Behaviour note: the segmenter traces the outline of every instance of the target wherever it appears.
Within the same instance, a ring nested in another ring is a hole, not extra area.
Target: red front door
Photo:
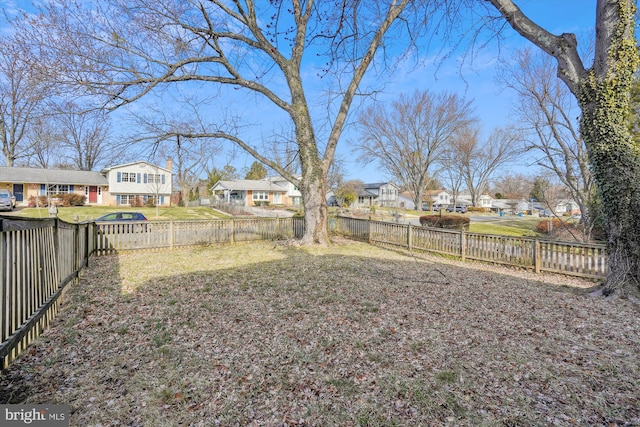
[[[97,199],[98,191],[97,186],[90,186],[89,189],[89,203],[97,203]]]

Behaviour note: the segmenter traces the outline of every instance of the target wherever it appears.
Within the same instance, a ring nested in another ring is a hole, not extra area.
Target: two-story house
[[[86,205],[102,205],[106,206],[129,205],[133,202],[146,203],[150,197],[157,204],[163,206],[169,206],[172,187],[171,159],[168,159],[166,168],[161,167],[142,161],[105,168],[101,172],[91,171],[65,170],[21,167],[0,167],[0,188],[4,188],[14,192],[17,206],[27,206],[31,203],[35,203],[42,197],[49,198],[63,194],[77,194],[86,196]]]
[[[446,207],[452,203],[453,203],[453,198],[452,194],[443,189],[437,190],[428,190],[423,193],[423,205],[426,204],[427,210],[431,207],[436,207],[434,208],[442,207]]]
[[[168,206],[170,203],[170,198],[172,190],[172,176],[171,171],[172,165],[172,161],[168,159],[166,168],[165,168],[143,161],[125,164],[103,169],[101,172],[107,179],[108,189],[109,189],[106,202],[110,205],[130,205],[140,203],[146,204],[149,199],[153,200],[154,204],[161,206]]]
[[[365,183],[358,194],[358,205],[363,206],[374,206],[395,207],[399,207],[399,198],[400,190],[398,186],[390,182],[384,182],[380,183]]]

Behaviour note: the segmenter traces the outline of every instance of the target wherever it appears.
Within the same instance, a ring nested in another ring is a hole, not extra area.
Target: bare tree
[[[504,166],[515,160],[521,154],[516,148],[520,137],[514,129],[496,129],[484,143],[480,141],[479,131],[478,127],[467,127],[456,134],[451,145],[452,155],[458,162],[451,167],[458,167],[462,173],[467,189],[470,193],[473,205],[476,206],[479,200],[479,196],[488,191],[491,178]]]
[[[58,145],[60,138],[58,132],[49,116],[41,116],[30,120],[26,138],[30,141],[28,151],[25,156],[24,162],[26,165],[35,166],[41,168],[48,168],[56,164],[61,164],[64,155],[59,149]]]
[[[528,136],[525,142],[525,150],[539,154],[537,164],[554,174],[567,189],[571,198],[578,204],[582,212],[583,234],[584,240],[589,240],[597,211],[594,210],[595,186],[593,175],[589,167],[586,147],[577,127],[577,123],[572,112],[576,107],[567,87],[555,76],[555,68],[550,57],[534,54],[530,48],[518,52],[512,65],[503,67],[500,80],[504,86],[516,92],[518,99],[515,109],[520,122],[528,126],[523,130]]]
[[[301,243],[328,243],[325,199],[327,174],[355,97],[369,89],[359,87],[376,56],[403,51],[426,27],[427,19],[438,3],[405,0],[345,1],[339,8],[333,1],[279,1],[267,2],[216,0],[205,2],[193,0],[106,0],[95,3],[92,11],[83,3],[61,0],[51,4],[38,18],[27,17],[28,21],[21,27],[46,59],[55,58],[48,63],[68,79],[64,83],[87,89],[91,95],[103,95],[109,109],[138,102],[151,93],[176,84],[200,82],[217,87],[228,87],[240,97],[252,93],[253,99],[266,102],[285,119],[293,124],[301,167],[302,179],[295,176],[256,149],[244,127],[227,122],[198,135],[225,139],[233,142],[298,186],[303,198],[305,217],[305,233]],[[308,99],[313,99],[306,76],[325,77],[338,92],[327,100],[327,108],[321,114],[329,118],[326,140],[319,141]],[[380,45],[390,49],[395,42],[402,43],[399,49],[380,51]],[[304,53],[313,48],[314,58],[306,58]]]
[[[59,139],[57,147],[60,152],[65,152],[79,170],[93,170],[104,162],[110,147],[110,121],[105,110],[84,109],[73,103],[68,102],[58,106],[57,111],[48,117],[57,129],[56,133]]]
[[[512,0],[488,0],[512,28],[557,61],[557,74],[577,99],[581,110],[580,127],[582,137],[586,145],[590,164],[601,200],[609,254],[609,272],[603,291],[606,296],[615,293],[637,296],[640,292],[640,229],[640,166],[640,151],[634,143],[629,127],[630,92],[639,61],[638,51],[634,35],[636,2],[632,0],[600,0],[596,1],[595,50],[590,66],[579,54],[577,39],[574,34],[566,33],[556,36],[538,25],[522,12]]]
[[[27,138],[28,128],[31,122],[41,115],[40,108],[44,102],[47,84],[38,71],[39,67],[14,39],[9,37],[1,37],[0,42],[0,102],[0,140],[6,165],[11,167],[17,159],[27,157],[30,152],[31,141]]]
[[[170,141],[165,141],[166,150],[160,150],[165,154],[164,158],[172,158],[174,167],[173,176],[177,185],[181,192],[181,196],[182,204],[186,206],[189,201],[189,195],[192,190],[196,189],[205,175],[207,170],[211,167],[213,160],[219,149],[211,150],[215,146],[211,141],[201,138],[189,139],[191,138],[184,138],[178,133],[175,138],[175,145],[171,144],[166,144]]]
[[[381,167],[397,180],[402,187],[410,190],[416,206],[421,206],[423,193],[435,173],[434,168],[441,162],[443,153],[454,133],[474,122],[472,104],[457,95],[444,93],[434,94],[427,91],[416,91],[410,96],[402,95],[388,107],[376,105],[365,109],[359,117],[360,139],[356,144],[356,150],[360,153],[359,159],[366,163],[377,161]]]
[[[510,172],[508,173],[504,173],[493,180],[492,186],[494,195],[499,194],[501,198],[514,199],[529,198],[533,186],[531,177],[520,173],[514,173]]]

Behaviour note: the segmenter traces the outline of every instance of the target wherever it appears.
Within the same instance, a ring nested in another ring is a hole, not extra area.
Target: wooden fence
[[[218,220],[206,221],[174,221],[134,223],[87,223],[73,224],[54,219],[33,220],[2,217],[0,221],[0,289],[2,301],[0,308],[0,369],[4,369],[45,328],[58,312],[61,297],[69,283],[76,281],[80,271],[88,264],[91,254],[103,255],[136,250],[164,250],[176,247],[247,241],[292,239],[302,237],[304,230],[303,218]],[[462,258],[514,265],[529,268],[537,272],[548,271],[583,277],[604,278],[607,272],[607,256],[603,245],[553,242],[534,239],[488,235],[342,217],[330,218],[329,226],[332,233],[371,243],[399,246],[414,250],[428,251],[458,256]]]
[[[70,282],[77,280],[79,271],[87,265],[91,252],[94,223],[70,224],[56,219],[34,220],[10,218],[0,218],[0,291],[2,300],[0,304],[0,369],[4,369],[33,340],[37,337],[56,315],[59,309],[61,297]]]
[[[101,223],[97,224],[94,250],[97,255],[104,255],[133,250],[161,250],[187,246],[262,240],[294,239],[302,237],[304,228],[304,218],[295,218],[263,218],[216,220],[206,220],[154,221],[130,223],[122,222]]]
[[[332,231],[343,236],[374,244],[384,244],[404,247],[410,250],[427,251],[456,256],[462,259],[470,259],[528,268],[537,273],[543,271],[552,272],[581,277],[601,279],[606,277],[608,270],[608,262],[605,245],[548,241],[530,238],[503,236],[439,229],[345,217],[337,217],[332,224]]]
[[[34,220],[3,216],[0,220],[0,289],[2,301],[0,305],[0,369],[6,368],[29,343],[35,339],[57,314],[60,304],[60,299],[70,282],[77,280],[80,271],[87,266],[91,255],[102,255],[133,250],[153,250],[170,249],[175,247],[258,240],[270,240],[299,238],[303,235],[304,223],[303,218],[196,221],[177,221],[134,223],[121,222],[96,224],[92,222],[76,224],[68,223],[55,219]]]

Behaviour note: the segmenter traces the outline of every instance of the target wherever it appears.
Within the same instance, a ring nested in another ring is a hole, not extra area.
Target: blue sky
[[[494,127],[511,124],[510,112],[512,101],[511,94],[501,90],[494,81],[498,59],[509,61],[509,53],[516,49],[528,46],[528,42],[511,30],[506,29],[507,36],[499,52],[495,45],[485,48],[470,66],[460,67],[457,56],[436,65],[425,60],[424,65],[418,67],[413,63],[398,67],[395,73],[386,83],[377,99],[392,100],[402,92],[409,93],[417,89],[454,92],[474,101],[477,115],[480,119],[485,133],[489,134]],[[577,34],[582,45],[586,45],[595,22],[595,8],[596,0],[520,0],[516,3],[537,23],[553,33],[572,32]],[[338,150],[339,156],[346,159],[347,179],[360,179],[366,182],[386,181],[390,178],[374,164],[363,166],[355,161],[355,157],[350,148],[350,142],[358,138],[353,127],[348,127],[340,142]],[[273,121],[278,121],[280,116],[274,112],[267,112],[261,109],[251,96],[244,96],[240,98],[236,95],[232,98],[223,100],[218,99],[211,107],[211,115],[218,115],[221,102],[227,108],[245,112],[253,110],[254,115],[273,115]],[[215,165],[221,167],[230,159],[232,164],[240,171],[250,165],[255,159],[235,149],[233,155],[228,152],[219,155]],[[27,0],[0,0],[0,6],[5,12],[12,14],[18,9],[32,3]],[[272,131],[262,126],[252,126],[255,140],[259,140]],[[518,165],[513,166],[514,171],[534,173],[525,167],[526,159]],[[113,115],[125,115],[124,111]]]
[[[411,67],[386,86],[387,97],[392,100],[399,92],[410,92],[416,89],[427,89],[431,91],[446,91],[458,93],[473,101],[485,134],[488,135],[494,128],[512,123],[511,113],[513,102],[512,94],[504,90],[495,83],[496,66],[499,60],[509,61],[509,53],[517,49],[533,45],[512,30],[506,29],[506,37],[499,53],[496,45],[484,49],[470,66],[461,68],[458,62],[460,58],[454,58],[439,65],[429,64],[417,69]],[[521,0],[516,3],[525,13],[542,27],[555,34],[570,32],[577,34],[581,46],[589,45],[595,22],[595,8],[596,0]],[[352,160],[348,162],[350,171],[349,178],[363,180],[367,182],[385,181],[389,178],[374,164],[363,166]],[[515,173],[534,174],[536,169],[529,166],[531,160],[526,158],[501,173],[507,174],[511,171]],[[349,159],[355,157],[349,152],[348,141],[341,141],[342,146],[341,151]]]

